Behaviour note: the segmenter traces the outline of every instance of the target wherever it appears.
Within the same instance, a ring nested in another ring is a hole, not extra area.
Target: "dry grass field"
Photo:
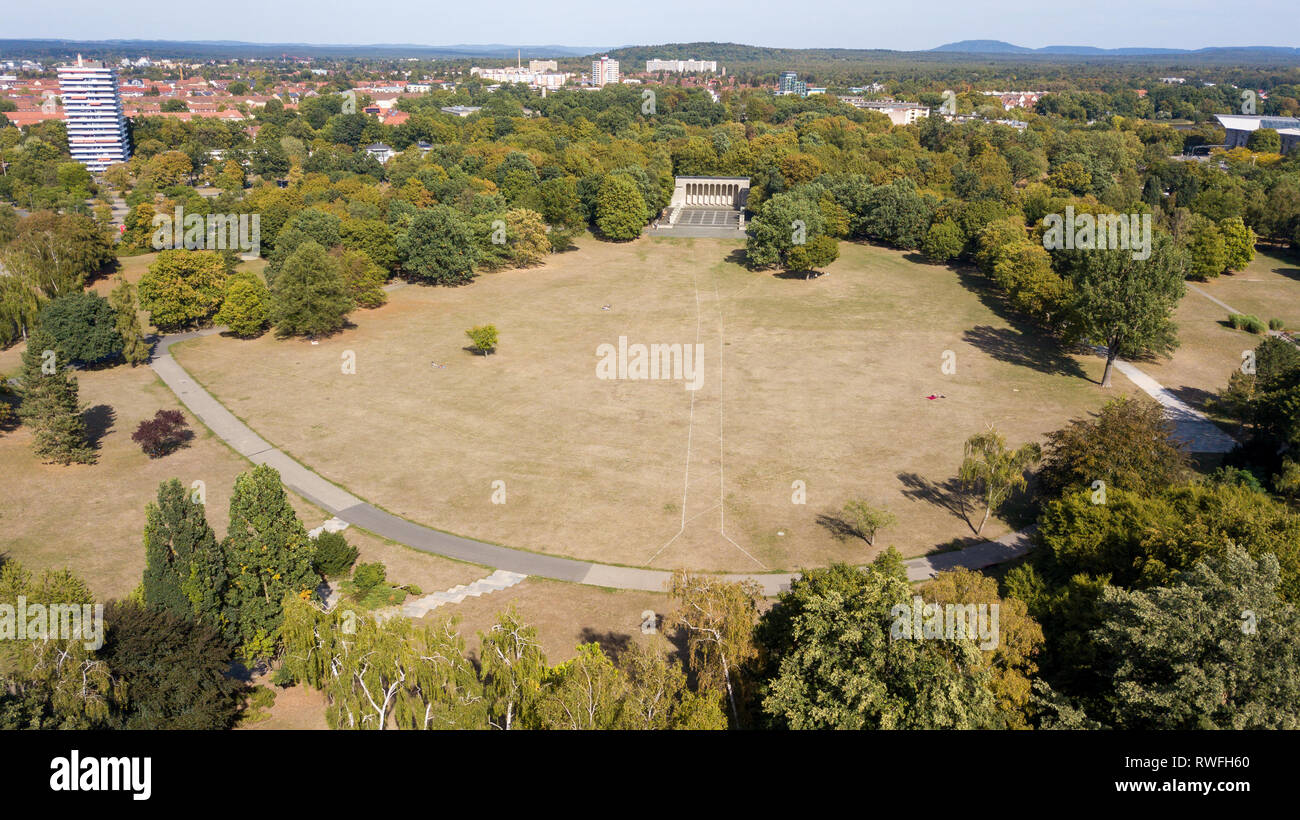
[[[120,367],[78,373],[81,401],[87,405],[88,426],[99,443],[98,464],[62,466],[40,463],[31,453],[29,431],[23,426],[0,434],[0,554],[34,570],[68,567],[87,581],[99,600],[126,596],[140,583],[144,562],[142,539],[145,504],[154,498],[160,482],[175,477],[188,486],[198,479],[205,484],[208,518],[219,537],[224,535],[231,488],[236,474],[252,467],[187,413],[195,438],[188,446],[160,459],[149,459],[129,437],[136,425],[159,409],[183,409],[174,396],[147,367]],[[487,569],[427,555],[350,528],[346,535],[361,551],[363,560],[383,560],[396,583],[413,583],[432,592],[486,575]],[[291,493],[294,508],[310,530],[330,516]],[[0,373],[10,374],[18,370],[20,347],[0,353]]]
[[[266,439],[365,499],[425,525],[516,547],[628,565],[741,571],[794,568],[869,557],[865,542],[836,539],[823,518],[859,496],[894,511],[899,522],[876,541],[916,555],[973,533],[947,505],[944,487],[955,475],[965,438],[992,423],[1016,446],[1097,408],[1109,396],[1098,387],[1101,360],[1060,356],[1006,317],[978,275],[917,263],[900,252],[850,243],[826,275],[808,280],[747,271],[736,260],[737,242],[645,239],[622,246],[591,241],[537,269],[490,274],[463,288],[406,287],[393,292],[386,307],[354,314],[355,327],[320,342],[208,337],[172,347],[180,363]],[[701,344],[703,384],[696,392],[673,380],[603,380],[597,377],[597,347],[628,343]],[[464,329],[485,322],[500,328],[500,349],[488,357],[467,352]],[[941,373],[945,350],[955,354],[956,373]],[[806,486],[806,504],[791,503],[796,480]],[[1008,530],[996,519],[983,530],[986,538]],[[504,482],[505,503],[493,504],[494,482]],[[356,373],[343,373],[343,360],[355,356]],[[1121,378],[1110,395],[1134,390]]]
[[[1174,315],[1179,327],[1180,346],[1169,359],[1157,358],[1137,363],[1140,368],[1193,407],[1206,411],[1206,401],[1226,386],[1231,373],[1242,364],[1242,351],[1252,350],[1261,342],[1261,336],[1233,329],[1227,324],[1228,310],[1190,288]],[[1188,283],[1240,311],[1256,315],[1266,321],[1274,316],[1286,320],[1289,327],[1300,327],[1300,269],[1284,255],[1260,252],[1245,270],[1201,283]]]

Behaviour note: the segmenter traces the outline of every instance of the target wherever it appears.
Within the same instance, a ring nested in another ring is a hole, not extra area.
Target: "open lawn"
[[[253,468],[187,413],[195,437],[188,446],[160,459],[149,459],[129,437],[138,423],[160,409],[184,409],[149,368],[124,366],[78,373],[81,400],[87,407],[88,426],[100,446],[98,464],[65,466],[42,464],[31,454],[29,430],[21,426],[0,435],[0,554],[33,570],[68,567],[85,580],[100,601],[126,596],[139,584],[144,565],[143,537],[145,503],[154,499],[160,482],[175,477],[188,487],[197,479],[205,484],[208,518],[220,538],[225,533],[230,492],[236,474]],[[487,569],[421,553],[350,528],[346,537],[361,550],[361,561],[383,560],[394,583],[412,583],[432,592],[484,576]],[[290,493],[295,508],[308,530],[317,526],[330,516],[306,501]],[[18,369],[21,346],[0,353],[0,373],[11,374]]]
[[[1242,351],[1253,350],[1264,337],[1229,327],[1227,320],[1229,311],[1197,291],[1192,286],[1242,312],[1254,314],[1267,322],[1269,318],[1278,317],[1288,321],[1288,327],[1300,327],[1300,269],[1284,255],[1260,252],[1245,270],[1201,283],[1192,282],[1175,315],[1179,330],[1180,346],[1169,359],[1158,358],[1135,362],[1145,372],[1198,410],[1206,411],[1206,401],[1226,386],[1231,373],[1242,365]]]
[[[913,556],[973,533],[951,506],[949,491],[966,437],[994,423],[1013,445],[1036,438],[1133,387],[1121,377],[1109,394],[1099,389],[1100,359],[1062,356],[1008,316],[977,274],[923,264],[898,251],[848,243],[827,275],[808,280],[747,271],[737,261],[737,243],[724,240],[643,239],[626,245],[587,241],[541,268],[490,274],[463,288],[405,287],[392,293],[387,307],[353,314],[354,327],[320,342],[205,337],[171,348],[180,363],[260,434],[324,476],[377,505],[423,524],[516,547],[628,565],[742,571],[793,569],[841,560],[862,561],[874,553],[861,539],[836,539],[829,519],[848,499],[861,496],[896,513],[899,523],[876,540]],[[628,343],[699,344],[702,351],[702,386],[693,392],[680,380],[608,380],[597,378],[598,346]],[[497,353],[479,357],[466,350],[465,328],[488,322],[500,328]],[[955,354],[956,373],[940,372],[946,350]],[[993,519],[982,534],[997,537],[1008,525]],[[806,504],[794,503],[795,481],[806,487]],[[340,366],[355,357],[354,375]]]
[[[1241,312],[1254,315],[1266,322],[1274,318],[1281,318],[1289,329],[1300,329],[1300,265],[1292,255],[1276,250],[1259,249],[1255,258],[1243,271],[1220,277],[1199,285],[1202,289]],[[1224,314],[1220,318],[1226,321],[1226,310]]]

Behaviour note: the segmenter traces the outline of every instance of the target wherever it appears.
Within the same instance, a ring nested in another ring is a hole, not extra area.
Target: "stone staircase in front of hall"
[[[526,579],[528,575],[501,570],[496,570],[487,577],[442,591],[426,595],[404,604],[400,608],[401,615],[412,618],[421,618],[432,610],[445,604],[459,603],[467,597],[477,597],[511,587]]]

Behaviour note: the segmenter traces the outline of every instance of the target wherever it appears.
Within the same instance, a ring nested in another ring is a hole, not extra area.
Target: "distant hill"
[[[275,58],[285,55],[308,58],[319,57],[389,58],[406,57],[443,59],[474,58],[514,59],[518,53],[523,58],[568,58],[586,55],[598,50],[592,47],[553,45],[463,44],[437,46],[410,44],[363,44],[256,43],[239,41],[180,41],[123,39],[94,41],[49,39],[0,39],[0,51],[9,56],[16,54],[40,57],[61,57],[76,53],[113,56],[203,59],[240,58]]]
[[[965,40],[939,46],[929,50],[937,52],[958,52],[965,53],[988,54],[1034,53],[1034,50],[1002,41],[994,40]]]
[[[929,50],[935,52],[996,55],[1006,54],[1081,56],[1154,56],[1177,55],[1220,56],[1234,55],[1244,58],[1254,56],[1300,56],[1300,49],[1289,47],[1255,46],[1241,47],[1212,47],[1197,49],[1180,49],[1145,47],[1103,48],[1088,46],[1076,46],[1056,45],[1033,49],[995,40],[964,40],[939,46]]]

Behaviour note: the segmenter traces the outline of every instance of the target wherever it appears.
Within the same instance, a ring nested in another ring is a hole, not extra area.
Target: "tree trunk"
[[[990,515],[991,511],[991,506],[987,506],[983,517],[979,525],[976,529],[976,535],[978,536],[981,532],[983,527],[986,523]]]
[[[1115,346],[1113,345],[1108,347],[1105,367],[1101,386],[1108,389],[1111,385],[1111,378],[1114,361],[1117,357],[1115,350]]]
[[[738,712],[735,700],[732,684],[730,680],[729,667],[724,653],[721,657],[724,669],[724,682],[726,687],[731,709],[736,726],[739,727]]]

